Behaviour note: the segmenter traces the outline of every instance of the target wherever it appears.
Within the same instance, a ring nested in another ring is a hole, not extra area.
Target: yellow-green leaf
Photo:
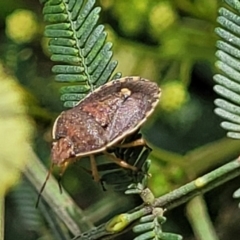
[[[31,140],[32,128],[31,124],[27,115],[27,110],[25,105],[24,107],[24,93],[20,86],[15,79],[11,76],[6,74],[3,67],[0,62],[0,86],[1,84],[0,93],[0,167],[0,198],[4,195],[8,189],[18,181],[21,171],[27,163],[28,157],[29,148],[29,144]]]

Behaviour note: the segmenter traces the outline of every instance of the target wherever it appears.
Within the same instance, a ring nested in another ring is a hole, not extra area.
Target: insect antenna
[[[37,201],[35,207],[36,208],[38,207],[41,197],[43,191],[50,176],[53,170],[54,164],[55,163],[52,163],[48,171],[48,173],[44,182],[38,194]]]

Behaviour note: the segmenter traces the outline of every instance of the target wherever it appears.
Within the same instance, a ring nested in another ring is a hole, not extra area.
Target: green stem
[[[203,196],[198,196],[194,198],[187,204],[186,210],[188,219],[191,224],[192,227],[195,235],[197,239],[202,240],[218,240],[218,238],[213,225],[209,216],[206,204],[203,198]]]
[[[194,166],[194,171],[195,176],[214,168],[215,167],[226,162],[226,159],[233,159],[237,156],[239,155],[239,147],[240,141],[238,140],[226,138],[222,138],[222,139],[212,142],[203,146],[190,151],[184,156],[185,158],[186,165],[188,173],[189,172],[193,172],[192,170],[193,170],[192,166]],[[208,161],[205,160],[208,159]]]
[[[0,240],[4,240],[4,227],[5,211],[5,201],[4,197],[1,197],[0,202]]]
[[[230,162],[207,174],[202,176],[191,182],[163,196],[156,199],[153,205],[155,207],[161,207],[171,209],[179,205],[188,201],[194,197],[200,194],[207,192],[216,187],[240,175],[240,160],[235,160]]]
[[[152,156],[163,161],[182,167],[187,173],[193,173],[193,169],[192,167],[194,164],[194,176],[201,174],[211,168],[211,169],[220,164],[227,159],[233,159],[238,155],[239,151],[239,147],[240,141],[227,138],[224,138],[205,145],[188,152],[184,155],[182,155],[165,150],[151,144],[148,145],[155,150],[151,152],[150,158]],[[204,160],[208,158],[208,162]]]

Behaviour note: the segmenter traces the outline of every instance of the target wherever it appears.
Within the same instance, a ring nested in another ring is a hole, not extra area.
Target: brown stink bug
[[[107,155],[116,163],[123,167],[136,170],[136,167],[130,165],[124,161],[107,152],[107,149],[114,147],[127,147],[143,145],[145,144],[142,138],[131,143],[121,145],[121,141],[127,136],[137,131],[154,110],[159,100],[160,94],[160,90],[157,84],[140,77],[125,77],[112,81],[108,82],[90,93],[73,108],[62,112],[55,121],[52,132],[53,142],[51,154],[52,162],[52,166],[56,165],[60,167],[63,173],[67,166],[78,158],[89,156],[91,162],[93,178],[98,182],[99,178],[94,156],[96,154],[102,153]]]

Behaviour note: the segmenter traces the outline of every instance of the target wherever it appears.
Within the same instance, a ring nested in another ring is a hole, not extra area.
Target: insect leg
[[[99,182],[100,180],[99,171],[98,173],[97,165],[95,160],[94,155],[91,154],[90,157],[91,168],[93,179],[94,177],[94,181]]]
[[[103,153],[107,156],[113,161],[120,166],[124,168],[126,168],[130,169],[134,171],[137,171],[138,169],[136,167],[129,164],[123,160],[118,158],[111,154],[105,151]]]
[[[139,146],[147,146],[146,141],[142,138],[138,139],[137,139],[133,141],[128,143],[118,144],[114,145],[114,147],[125,148],[127,148]]]

